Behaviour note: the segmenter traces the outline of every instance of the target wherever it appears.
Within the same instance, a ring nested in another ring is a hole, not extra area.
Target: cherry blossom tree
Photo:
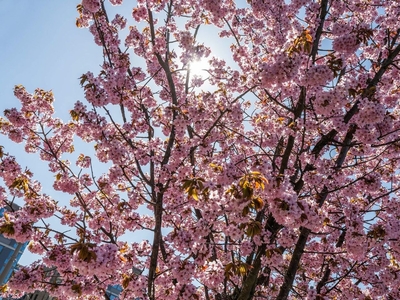
[[[78,7],[77,27],[89,28],[97,45],[103,49],[103,62],[99,74],[88,72],[80,78],[86,101],[71,104],[70,120],[54,118],[53,92],[37,89],[31,94],[22,86],[15,86],[15,95],[21,103],[21,109],[8,109],[0,122],[0,131],[14,142],[24,143],[26,152],[38,154],[54,177],[53,189],[71,196],[69,203],[61,203],[41,191],[41,183],[2,146],[0,153],[2,186],[0,200],[4,208],[19,198],[24,204],[19,211],[5,213],[0,224],[0,232],[21,242],[30,241],[29,251],[43,255],[41,260],[18,271],[3,291],[15,294],[43,289],[62,299],[104,299],[107,285],[118,284],[122,287],[121,299],[283,299],[400,299],[400,209],[399,192],[400,68],[398,56],[400,49],[400,3],[387,0],[275,0],[221,1],[138,0],[129,17],[107,15],[105,0],[84,0]],[[199,40],[200,32],[217,32],[221,41]],[[127,243],[127,237],[147,231],[148,240]],[[205,60],[206,75],[198,75],[190,65]],[[55,216],[68,231],[57,230],[47,219]],[[60,275],[58,281],[47,277],[49,268],[55,268]],[[105,173],[95,171],[100,164],[108,169]],[[77,140],[87,145],[78,153]],[[225,57],[215,56],[216,45]],[[122,0],[109,0],[112,5],[121,4]]]

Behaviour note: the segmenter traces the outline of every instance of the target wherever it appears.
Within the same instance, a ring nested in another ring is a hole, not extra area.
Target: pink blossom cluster
[[[339,36],[344,36],[352,31],[352,25],[351,27],[349,23],[338,21],[340,22],[334,22],[331,29],[331,33],[334,35]]]
[[[337,107],[337,103],[336,98],[334,93],[326,91],[322,91],[315,96],[315,100],[312,103],[313,106],[316,112],[316,113],[320,114],[324,116],[329,116]]]
[[[363,140],[365,144],[372,144],[379,138],[380,134],[376,127],[368,124],[361,127],[359,128],[356,134],[356,136],[359,140]]]
[[[101,6],[100,4],[100,0],[83,0],[82,3],[83,7],[91,13],[95,13],[99,10]]]
[[[293,79],[298,74],[299,62],[300,57],[296,56],[294,57],[290,57],[285,54],[281,54],[276,57],[274,62],[270,63],[266,62],[261,64],[261,84],[267,87],[275,83],[282,84],[282,83]]]
[[[189,31],[183,31],[176,34],[176,37],[179,42],[180,46],[186,50],[191,49],[193,45],[194,38],[193,37]]]
[[[135,21],[139,22],[147,18],[148,14],[147,10],[145,6],[140,6],[138,7],[133,9],[132,13],[132,17],[136,20]]]
[[[360,100],[360,109],[358,113],[355,117],[354,119],[361,127],[367,125],[373,125],[382,122],[385,116],[386,110],[384,106],[380,103],[376,101],[370,101],[364,98],[365,99]]]
[[[223,1],[217,2],[210,0],[201,0],[201,4],[206,10],[210,12],[211,16],[210,16],[211,21],[216,25],[221,27],[223,26],[223,22],[222,21],[224,17],[226,17],[230,10],[234,5],[234,1]]]
[[[334,51],[345,54],[351,54],[355,52],[358,48],[360,43],[359,42],[355,33],[349,33],[345,34],[335,38],[332,44],[333,45],[332,47]]]
[[[299,9],[303,7],[305,7],[311,2],[308,0],[292,0],[291,3],[291,4],[295,10]]]
[[[327,84],[327,83],[333,79],[333,73],[331,69],[328,66],[324,65],[315,65],[310,68],[306,72],[304,80],[304,84],[307,84],[311,86],[319,86]]]

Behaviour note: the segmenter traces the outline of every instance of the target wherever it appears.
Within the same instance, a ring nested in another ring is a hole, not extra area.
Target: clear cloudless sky
[[[1,44],[0,51],[2,58],[0,64],[1,68],[0,79],[0,101],[1,109],[13,106],[18,102],[13,95],[13,87],[17,84],[22,84],[31,92],[38,87],[48,90],[52,89],[56,98],[56,109],[58,114],[71,108],[71,104],[83,95],[78,78],[86,71],[96,69],[101,62],[101,48],[94,44],[90,34],[87,29],[80,29],[75,26],[75,20],[78,15],[76,11],[77,1],[60,1],[42,0],[36,1],[24,0],[12,1],[2,0],[0,10],[0,36]]]

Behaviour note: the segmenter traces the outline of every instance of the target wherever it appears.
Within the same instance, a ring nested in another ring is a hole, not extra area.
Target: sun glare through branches
[[[194,75],[201,78],[201,79],[205,79],[207,76],[208,75],[207,70],[209,67],[208,59],[204,58],[201,58],[201,59],[190,62],[189,67],[190,73],[192,76]]]

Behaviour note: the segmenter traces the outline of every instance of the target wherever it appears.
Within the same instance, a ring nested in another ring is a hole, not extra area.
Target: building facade
[[[56,298],[51,297],[47,292],[43,291],[36,291],[35,293],[29,294],[26,295],[19,299],[17,300],[52,300]]]
[[[19,243],[12,239],[7,238],[0,234],[0,286],[8,282],[9,279],[25,249],[28,243],[29,242],[23,243]],[[0,217],[2,217],[6,209],[2,208],[0,211]],[[18,211],[19,206],[13,203],[13,209]]]
[[[119,285],[111,285],[107,288],[106,292],[108,299],[113,300],[119,299],[119,294],[121,293],[122,289],[123,288]]]

